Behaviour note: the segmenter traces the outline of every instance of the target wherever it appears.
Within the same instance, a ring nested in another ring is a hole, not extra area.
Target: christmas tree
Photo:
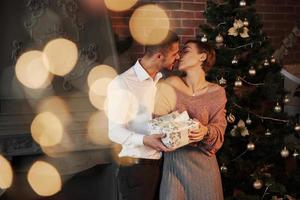
[[[255,0],[226,0],[219,2],[208,0],[205,14],[207,21],[206,25],[201,25],[198,37],[204,42],[208,42],[215,46],[217,54],[216,66],[208,73],[208,79],[218,83],[226,88],[228,102],[227,107],[227,117],[228,125],[226,130],[224,144],[217,154],[222,174],[224,193],[226,199],[275,199],[284,198],[289,199],[300,198],[299,188],[300,184],[299,154],[300,150],[299,127],[295,116],[288,116],[284,111],[284,104],[289,102],[289,91],[285,91],[283,87],[283,78],[280,73],[282,64],[280,60],[272,56],[274,52],[266,35],[262,30],[262,25],[254,7]]]

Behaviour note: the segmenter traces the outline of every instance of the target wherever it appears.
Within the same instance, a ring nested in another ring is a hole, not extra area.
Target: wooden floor
[[[5,192],[0,198],[2,200],[116,200],[116,189],[115,185],[114,176],[115,171],[114,169],[114,165],[110,164],[106,164],[102,165],[98,165],[85,171],[79,173],[69,178],[65,176],[68,180],[64,184],[62,190],[58,193],[50,197],[43,198],[35,194],[33,190],[30,187],[26,179],[26,174],[22,173],[15,174],[15,178],[12,187]]]

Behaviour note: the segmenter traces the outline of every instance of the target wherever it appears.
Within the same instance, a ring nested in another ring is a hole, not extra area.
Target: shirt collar
[[[152,79],[147,72],[142,66],[143,65],[141,65],[139,60],[137,60],[137,61],[133,67],[134,70],[139,80],[142,81],[149,79]],[[157,82],[161,77],[162,79],[162,73],[160,72],[158,72],[154,78],[154,82]]]

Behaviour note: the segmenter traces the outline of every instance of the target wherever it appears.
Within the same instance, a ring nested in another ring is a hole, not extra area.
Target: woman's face
[[[179,66],[178,69],[182,71],[185,71],[191,67],[200,67],[202,63],[206,58],[206,54],[204,53],[199,53],[198,50],[197,45],[194,43],[187,43],[183,48],[181,53],[181,57],[179,62]]]

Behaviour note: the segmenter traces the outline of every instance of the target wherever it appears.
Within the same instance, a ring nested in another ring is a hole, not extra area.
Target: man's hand
[[[143,137],[143,141],[144,145],[145,145],[154,149],[161,152],[163,151],[164,152],[169,152],[174,150],[170,148],[168,148],[162,143],[161,139],[165,137],[165,135],[163,134],[153,134],[151,135],[147,135]]]

